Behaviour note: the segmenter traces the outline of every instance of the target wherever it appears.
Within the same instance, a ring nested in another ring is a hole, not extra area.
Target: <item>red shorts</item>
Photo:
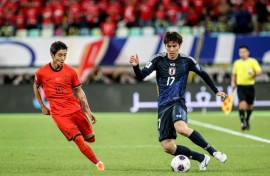
[[[87,117],[82,110],[79,110],[75,112],[70,114],[59,116],[53,116],[54,121],[58,127],[65,136],[69,141],[73,139],[73,137],[77,135],[77,134],[81,134],[84,136],[85,136],[92,133],[93,131],[92,126]]]

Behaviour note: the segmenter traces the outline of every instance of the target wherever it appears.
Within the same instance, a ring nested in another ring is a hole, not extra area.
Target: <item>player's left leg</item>
[[[248,89],[246,92],[247,96],[247,100],[246,113],[246,120],[245,118],[246,124],[246,129],[249,130],[250,130],[250,122],[249,122],[251,114],[252,114],[253,110],[253,105],[255,98],[255,90],[254,86],[250,86],[246,89]]]
[[[174,124],[175,130],[180,134],[186,137],[187,137],[194,143],[207,151],[208,151],[209,154],[213,156],[221,162],[223,163],[227,160],[227,156],[224,153],[220,152],[219,152],[214,148],[201,136],[199,132],[188,127],[187,123],[187,113],[185,109],[183,107],[179,106],[175,106],[172,113]]]
[[[249,130],[250,130],[250,122],[249,122],[251,114],[252,114],[253,110],[253,104],[249,104],[247,105],[247,109],[246,113],[247,111],[246,122],[246,129]]]

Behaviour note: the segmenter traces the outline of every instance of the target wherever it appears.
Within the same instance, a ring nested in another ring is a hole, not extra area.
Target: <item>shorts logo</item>
[[[169,67],[169,75],[171,76],[175,75],[176,71],[176,68],[174,67]]]

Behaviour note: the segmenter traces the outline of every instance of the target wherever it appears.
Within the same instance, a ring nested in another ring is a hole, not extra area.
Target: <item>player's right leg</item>
[[[95,140],[95,134],[94,134],[92,126],[87,117],[83,112],[81,109],[73,114],[73,118],[77,127],[82,135],[82,136],[74,138],[76,139],[79,137],[80,139],[79,143],[84,145],[81,145],[82,149],[85,150],[86,148],[86,154],[83,152],[75,140],[74,141],[80,149],[85,156],[95,164],[96,164],[98,170],[104,170],[105,168],[105,166],[102,161],[96,159],[96,157],[90,146],[87,145],[86,142],[93,143]]]
[[[176,145],[174,139],[176,139],[176,132],[173,126],[173,122],[171,116],[172,108],[174,107],[171,106],[167,107],[160,107],[158,113],[158,125],[159,137],[159,141],[165,152],[175,156],[178,155],[184,155],[191,159],[196,160],[200,163],[199,168],[199,170],[206,170],[207,165],[210,161],[209,156],[198,153],[194,151],[192,151],[188,148],[184,146],[180,145]]]
[[[95,164],[98,170],[104,170],[105,168],[104,164],[99,160],[97,158],[92,150],[89,145],[88,146],[81,134],[77,134],[79,135],[74,136],[73,141],[75,142],[77,146],[80,150],[89,160]]]

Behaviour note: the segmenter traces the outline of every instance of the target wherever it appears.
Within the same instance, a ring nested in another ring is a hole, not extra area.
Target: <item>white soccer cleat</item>
[[[105,166],[102,161],[100,161],[96,164],[97,170],[103,171],[101,170],[105,170]]]
[[[227,159],[227,158],[226,154],[218,151],[216,152],[214,152],[213,155],[216,159],[223,163],[225,163]]]
[[[204,171],[207,169],[207,166],[210,160],[210,157],[209,156],[204,154],[205,157],[203,161],[199,163],[199,170]]]

